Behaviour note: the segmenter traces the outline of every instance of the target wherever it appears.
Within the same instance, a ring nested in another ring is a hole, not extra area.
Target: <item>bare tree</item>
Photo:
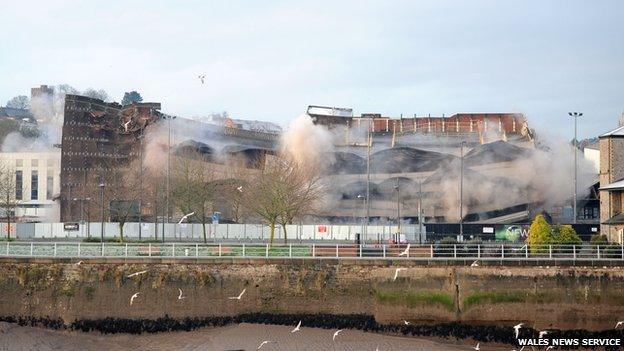
[[[4,163],[0,163],[0,208],[4,211],[7,223],[7,239],[10,239],[11,227],[12,219],[15,214],[15,209],[20,201],[15,198],[16,191],[15,172],[13,168]]]
[[[14,97],[7,101],[6,106],[6,107],[20,109],[28,109],[30,105],[30,100],[27,96],[21,95]]]
[[[207,243],[206,223],[211,220],[214,202],[220,189],[220,184],[214,164],[209,162],[206,155],[196,152],[189,152],[177,157],[174,161],[171,197],[174,204],[183,214],[194,213],[189,217],[196,220],[202,224],[203,241]]]
[[[139,170],[132,165],[128,168],[111,168],[101,176],[104,184],[104,195],[105,201],[109,208],[109,213],[111,221],[117,221],[119,226],[120,236],[120,240],[124,242],[124,227],[125,223],[138,217],[138,204],[141,193],[139,184],[140,180]]]
[[[312,211],[322,194],[323,188],[318,174],[310,171],[304,166],[285,157],[274,157],[267,161],[264,170],[259,174],[253,174],[248,177],[247,181],[249,185],[242,192],[243,204],[249,211],[262,219],[270,228],[269,244],[273,245],[275,227],[280,224],[284,231],[284,238],[287,243],[286,225],[291,224],[295,218],[308,214]]]

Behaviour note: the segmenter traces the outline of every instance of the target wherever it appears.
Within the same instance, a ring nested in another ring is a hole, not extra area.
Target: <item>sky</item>
[[[624,1],[296,1],[59,1],[37,2],[0,0],[0,105],[15,95],[29,95],[31,86],[69,84],[81,90],[91,87],[106,90],[113,100],[120,101],[125,91],[138,90],[146,101],[162,102],[164,112],[190,117],[225,111],[233,117],[270,121],[286,126],[312,104],[353,108],[356,113],[374,112],[389,116],[451,115],[460,112],[520,112],[526,114],[532,127],[545,133],[572,139],[574,128],[568,111],[581,111],[584,115],[578,120],[579,137],[593,137],[616,127],[624,108]],[[197,76],[206,75],[205,85]]]

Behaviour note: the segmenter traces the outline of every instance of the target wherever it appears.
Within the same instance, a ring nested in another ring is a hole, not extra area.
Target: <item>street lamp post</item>
[[[363,212],[366,212],[366,196],[359,194],[357,195],[357,199],[362,199],[363,201]],[[364,230],[365,224],[364,220],[365,216],[364,215],[363,217],[361,227],[361,236],[365,235],[364,234]],[[363,214],[365,215],[365,213]]]
[[[577,118],[582,116],[584,114],[581,112],[569,112],[568,115],[574,118],[574,176],[574,180],[573,203],[573,223],[576,224],[577,222],[577,153],[578,149],[577,132]]]
[[[400,206],[400,177],[397,177],[397,182],[395,188],[397,192],[397,233],[398,237],[397,238],[397,242],[401,241],[400,240],[401,228]]]
[[[465,141],[462,141],[460,147],[460,210],[459,227],[460,231],[459,236],[460,241],[463,241],[463,187],[464,165],[464,147],[466,143]]]
[[[139,183],[140,190],[139,188],[140,193],[138,213],[139,219],[139,242],[142,238],[142,213],[143,191],[143,142],[144,134],[139,135],[140,145],[140,181],[139,179],[140,185]]]
[[[422,244],[422,232],[424,228],[423,222],[422,209],[422,180],[420,180],[419,183],[419,191],[418,208],[418,212],[419,232],[419,244]]]
[[[101,242],[103,246],[104,240],[104,189],[105,185],[102,181],[99,185],[100,189],[100,195],[101,215]]]

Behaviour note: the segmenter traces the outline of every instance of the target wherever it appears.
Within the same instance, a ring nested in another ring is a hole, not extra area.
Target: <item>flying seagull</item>
[[[77,265],[82,265],[80,264],[85,263],[81,260],[75,263]]]
[[[242,192],[243,186],[239,186],[238,188],[237,186],[237,190],[240,192]]]
[[[477,343],[475,347],[473,347],[474,350],[479,351],[480,350],[480,346],[479,345],[481,344]]]
[[[183,296],[183,293],[181,289],[179,289],[179,293],[178,300],[180,300],[186,298],[186,296]]]
[[[184,220],[190,216],[194,215],[195,213],[196,212],[192,212],[188,214],[185,214],[185,215],[181,217],[180,222],[179,220],[178,224],[181,224]]]
[[[478,267],[479,265],[477,260],[476,260],[469,266],[474,267]]]
[[[266,341],[262,341],[262,343],[258,346],[257,350],[258,350],[266,344],[271,343],[276,343],[276,341],[264,340]]]
[[[405,326],[406,325],[410,325],[411,323],[405,320],[404,321]]]
[[[132,278],[130,277],[141,275],[147,273],[147,270],[143,270],[145,271],[141,271],[133,273],[129,275],[127,275],[127,278]]]
[[[550,332],[546,331],[540,331],[539,334],[539,338],[542,338],[543,336],[548,334]]]
[[[394,278],[393,276],[393,281],[395,281],[397,279],[398,275],[399,272],[403,270],[405,270],[405,268],[397,268],[395,271]]]
[[[624,321],[618,321],[615,326],[615,330],[616,329],[620,326],[624,324]]]
[[[300,328],[302,323],[300,320],[298,324],[291,332],[292,333],[294,333],[300,331]]]
[[[550,345],[552,346],[549,346],[545,349],[547,350],[554,349],[554,346]]]
[[[240,300],[245,292],[246,290],[247,289],[243,289],[239,295],[235,297],[229,297],[229,299],[234,300]]]
[[[136,292],[138,293],[133,294],[130,299],[130,305],[132,305],[135,298],[136,299],[140,293]]]
[[[199,75],[198,77],[201,81],[202,84],[204,84],[205,76],[206,75]]]
[[[339,330],[337,330],[333,335],[333,339],[331,340],[335,341],[335,339],[338,335],[340,333],[344,330],[341,329]]]
[[[528,246],[526,245],[523,246],[519,248],[512,248],[513,251],[518,251],[523,250]]]
[[[513,327],[515,331],[515,338],[518,339],[519,335],[519,331],[523,324],[524,323],[519,323],[521,324],[516,325]]]
[[[128,132],[128,126],[131,122],[133,120],[131,120],[127,121],[127,122],[123,124],[125,131],[126,132]]]
[[[411,244],[408,243],[408,244],[405,250],[398,255],[399,256],[403,256],[408,255]]]

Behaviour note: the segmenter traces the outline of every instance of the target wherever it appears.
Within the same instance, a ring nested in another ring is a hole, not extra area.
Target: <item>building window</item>
[[[38,160],[36,159],[32,159],[31,162],[31,167],[37,167],[38,165]]]
[[[15,162],[16,163],[16,167],[22,167],[23,165],[23,160],[21,159],[16,159]]]
[[[46,198],[47,200],[51,200],[53,196],[53,176],[51,175],[47,175],[46,182]]]
[[[22,200],[23,195],[22,191],[23,183],[23,177],[22,172],[21,170],[17,170],[16,172],[15,170],[15,186],[16,184],[15,192],[15,196],[16,200]]]
[[[34,170],[32,171],[31,172],[31,200],[38,200],[38,171]]]

